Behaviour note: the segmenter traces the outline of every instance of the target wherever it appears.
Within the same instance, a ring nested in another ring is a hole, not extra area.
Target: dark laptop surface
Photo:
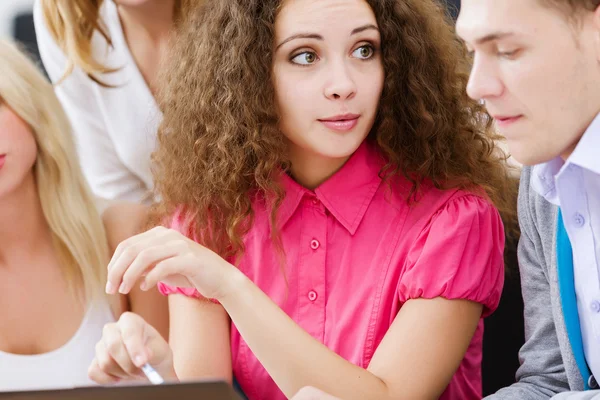
[[[105,387],[91,387],[59,390],[24,392],[10,392],[0,393],[0,400],[73,400],[77,399],[88,400],[170,400],[174,399],[181,400],[241,400],[230,385],[224,382],[198,382],[196,383],[166,384],[158,385],[117,386]]]

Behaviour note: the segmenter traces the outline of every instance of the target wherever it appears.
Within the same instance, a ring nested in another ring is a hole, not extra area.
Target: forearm
[[[345,360],[309,335],[290,318],[256,286],[243,276],[239,275],[235,279],[235,288],[224,299],[219,299],[249,347],[287,397],[291,397],[305,386],[315,386],[333,395],[347,400],[358,399],[385,399],[391,397],[386,383],[368,371]]]
[[[170,326],[170,346],[173,352],[174,367],[177,373],[178,380],[218,379],[232,382],[232,370],[230,344],[230,321],[226,312],[220,305],[179,295],[169,295]]]
[[[129,295],[129,301],[130,311],[139,315],[150,324],[168,341],[169,336],[169,314],[167,298],[163,296],[155,289],[145,292],[136,287],[134,287]]]

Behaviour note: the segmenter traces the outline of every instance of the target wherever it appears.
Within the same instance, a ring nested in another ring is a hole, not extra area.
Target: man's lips
[[[505,115],[495,115],[491,116],[493,117],[496,123],[499,127],[506,127],[516,122],[522,118],[522,115],[507,116]]]

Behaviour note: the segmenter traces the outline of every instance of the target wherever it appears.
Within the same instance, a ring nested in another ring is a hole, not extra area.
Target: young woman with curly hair
[[[89,374],[99,382],[112,382],[138,376],[141,364],[148,362],[168,379],[232,378],[232,373],[249,399],[284,399],[308,384],[344,399],[475,399],[481,396],[482,319],[497,307],[503,284],[504,229],[498,209],[511,217],[513,193],[504,154],[494,146],[495,137],[482,106],[465,95],[469,64],[440,5],[435,0],[212,0],[197,11],[176,42],[160,97],[164,119],[159,135],[155,174],[160,203],[156,210],[160,219],[171,218],[170,228],[157,227],[121,243],[109,266],[107,291],[127,293],[141,275],[144,289],[157,285],[169,298],[171,314],[171,346],[163,340],[139,317],[130,313],[105,329],[106,350],[99,352]]]

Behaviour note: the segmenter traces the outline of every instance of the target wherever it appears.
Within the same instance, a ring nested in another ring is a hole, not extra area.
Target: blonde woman
[[[104,212],[104,223],[96,209],[93,197],[78,164],[68,122],[50,85],[30,61],[10,43],[0,40],[0,318],[0,391],[43,389],[88,385],[87,368],[94,357],[96,343],[101,338],[103,326],[119,317],[126,310],[139,310],[152,320],[152,324],[165,336],[168,324],[166,306],[160,295],[136,293],[127,296],[105,296],[103,291],[109,253],[116,243],[134,233],[144,216],[142,206],[112,206]]]
[[[56,93],[72,124],[76,137],[83,171],[94,193],[101,198],[133,201],[141,203],[151,202],[149,194],[153,186],[150,168],[150,155],[154,148],[156,132],[161,116],[154,97],[156,90],[156,72],[165,52],[174,23],[190,6],[196,0],[36,0],[34,11],[35,26],[40,54],[46,69],[55,86]]]

